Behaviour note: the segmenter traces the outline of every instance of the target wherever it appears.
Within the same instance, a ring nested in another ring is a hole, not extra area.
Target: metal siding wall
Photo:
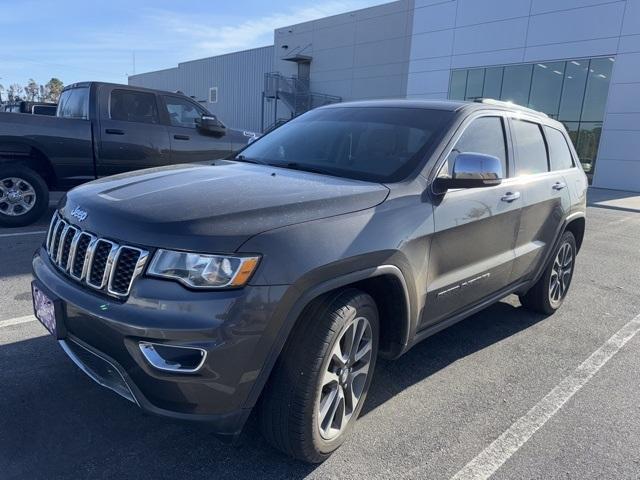
[[[260,131],[263,83],[265,73],[273,70],[273,46],[259,48],[182,63],[176,68],[137,75],[129,78],[129,84],[174,91],[179,90],[199,101],[220,118],[228,127],[254,131]],[[218,102],[213,104],[207,102],[210,87],[218,87]]]
[[[177,67],[169,69],[129,76],[128,81],[130,85],[157,89],[161,90],[174,91],[178,90],[178,68]]]

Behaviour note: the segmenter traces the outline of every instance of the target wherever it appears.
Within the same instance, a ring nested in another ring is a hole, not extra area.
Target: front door
[[[171,145],[171,153],[172,163],[186,163],[209,162],[216,159],[224,158],[231,153],[231,141],[227,135],[217,136],[202,131],[198,128],[197,123],[203,115],[212,115],[201,106],[187,98],[175,95],[163,95],[162,98],[164,102],[169,121],[169,129]]]
[[[170,144],[167,126],[162,124],[160,120],[156,94],[148,92],[103,86],[98,94],[100,99],[99,103],[102,107],[100,114],[100,126],[96,168],[99,177],[145,168],[161,166],[170,164]]]
[[[472,305],[505,287],[508,283],[513,265],[515,239],[518,229],[521,201],[519,197],[521,187],[517,179],[508,178],[510,169],[504,120],[501,116],[484,116],[472,120],[455,143],[438,175],[449,175],[456,155],[465,152],[481,153],[496,156],[502,160],[504,181],[498,186],[449,190],[434,208],[435,229],[430,251],[428,285],[422,323],[423,327],[436,323]]]

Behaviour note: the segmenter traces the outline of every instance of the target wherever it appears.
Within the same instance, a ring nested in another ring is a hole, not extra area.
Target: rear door
[[[151,92],[104,85],[100,89],[98,94],[100,109],[100,127],[97,166],[98,176],[105,176],[144,168],[155,167],[170,164],[170,144],[167,126],[161,123],[157,96]]]
[[[545,255],[552,246],[569,211],[571,202],[568,186],[563,172],[573,167],[573,161],[563,134],[557,130],[544,126],[533,119],[511,118],[510,122],[513,135],[515,170],[515,175],[522,180],[522,210],[520,226],[516,243],[514,268],[512,274],[512,281],[528,279],[536,272],[536,268],[544,260]]]
[[[197,123],[203,115],[213,116],[197,103],[183,96],[173,95],[162,95],[164,113],[168,118],[168,127],[170,135],[172,163],[189,163],[204,162],[226,157],[231,153],[231,141],[227,135],[217,136],[205,133],[197,128]]]
[[[423,316],[423,327],[436,323],[466,308],[505,287],[508,283],[513,265],[515,239],[518,229],[521,204],[519,193],[520,187],[516,179],[509,178],[512,168],[507,141],[508,137],[505,120],[499,113],[477,117],[466,125],[451,149],[438,175],[448,175],[458,153],[471,152],[493,155],[502,160],[504,181],[498,186],[449,190],[434,207],[435,230],[430,253],[427,298]]]

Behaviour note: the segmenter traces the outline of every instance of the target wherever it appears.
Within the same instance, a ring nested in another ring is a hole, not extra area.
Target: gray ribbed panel
[[[179,90],[201,102],[229,127],[254,131],[260,131],[261,107],[261,96],[263,89],[265,73],[272,71],[274,60],[274,46],[269,46],[213,57],[181,63],[175,68],[129,76],[129,84],[151,88],[173,91]],[[214,104],[208,103],[209,88],[218,86],[218,102]]]

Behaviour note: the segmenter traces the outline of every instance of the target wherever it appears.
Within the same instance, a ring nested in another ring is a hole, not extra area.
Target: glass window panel
[[[581,122],[578,134],[577,148],[576,149],[581,163],[586,173],[592,173],[593,171],[602,130],[602,122]]]
[[[579,122],[563,122],[564,125],[575,148],[577,149],[578,136],[579,126]]]
[[[482,117],[473,121],[465,130],[456,143],[447,160],[440,171],[440,174],[447,174],[451,175],[453,166],[453,161],[459,153],[478,153],[492,155],[500,159],[502,164],[503,174],[503,178],[507,178],[507,158],[503,120],[499,117]]]
[[[464,100],[465,96],[467,77],[467,70],[454,70],[451,74],[450,84],[449,91],[449,98],[451,99]]]
[[[473,100],[477,98],[481,98],[483,94],[484,74],[484,69],[473,69],[468,71],[465,99],[468,100]]]
[[[144,123],[159,123],[158,110],[157,112],[156,98],[154,94],[127,90],[114,90],[111,92],[110,105],[110,118],[114,120],[126,121]]]
[[[517,153],[516,160],[516,176],[540,173],[548,171],[547,152],[540,126],[536,123],[513,119],[513,130],[515,138],[514,147]]]
[[[499,99],[502,87],[503,67],[496,67],[492,68],[487,68],[485,72],[485,76],[483,92],[482,96],[485,98]]]
[[[562,132],[551,127],[545,126],[544,129],[548,147],[549,147],[549,156],[551,171],[567,169],[573,167],[573,159],[568,145],[564,135]]]
[[[563,121],[579,121],[582,109],[585,85],[587,78],[589,59],[579,59],[566,62],[564,81],[562,92],[559,115],[559,119]]]
[[[581,119],[583,121],[602,121],[604,114],[609,85],[613,63],[612,58],[598,58],[591,60],[589,70]]]
[[[528,104],[529,94],[531,84],[532,72],[532,65],[516,65],[504,67],[503,83],[502,87],[501,100],[510,101],[517,104],[525,106]]]
[[[533,66],[533,76],[529,103],[529,107],[547,114],[553,118],[558,118],[558,112],[565,66],[565,62],[554,62],[550,63],[538,63]]]

